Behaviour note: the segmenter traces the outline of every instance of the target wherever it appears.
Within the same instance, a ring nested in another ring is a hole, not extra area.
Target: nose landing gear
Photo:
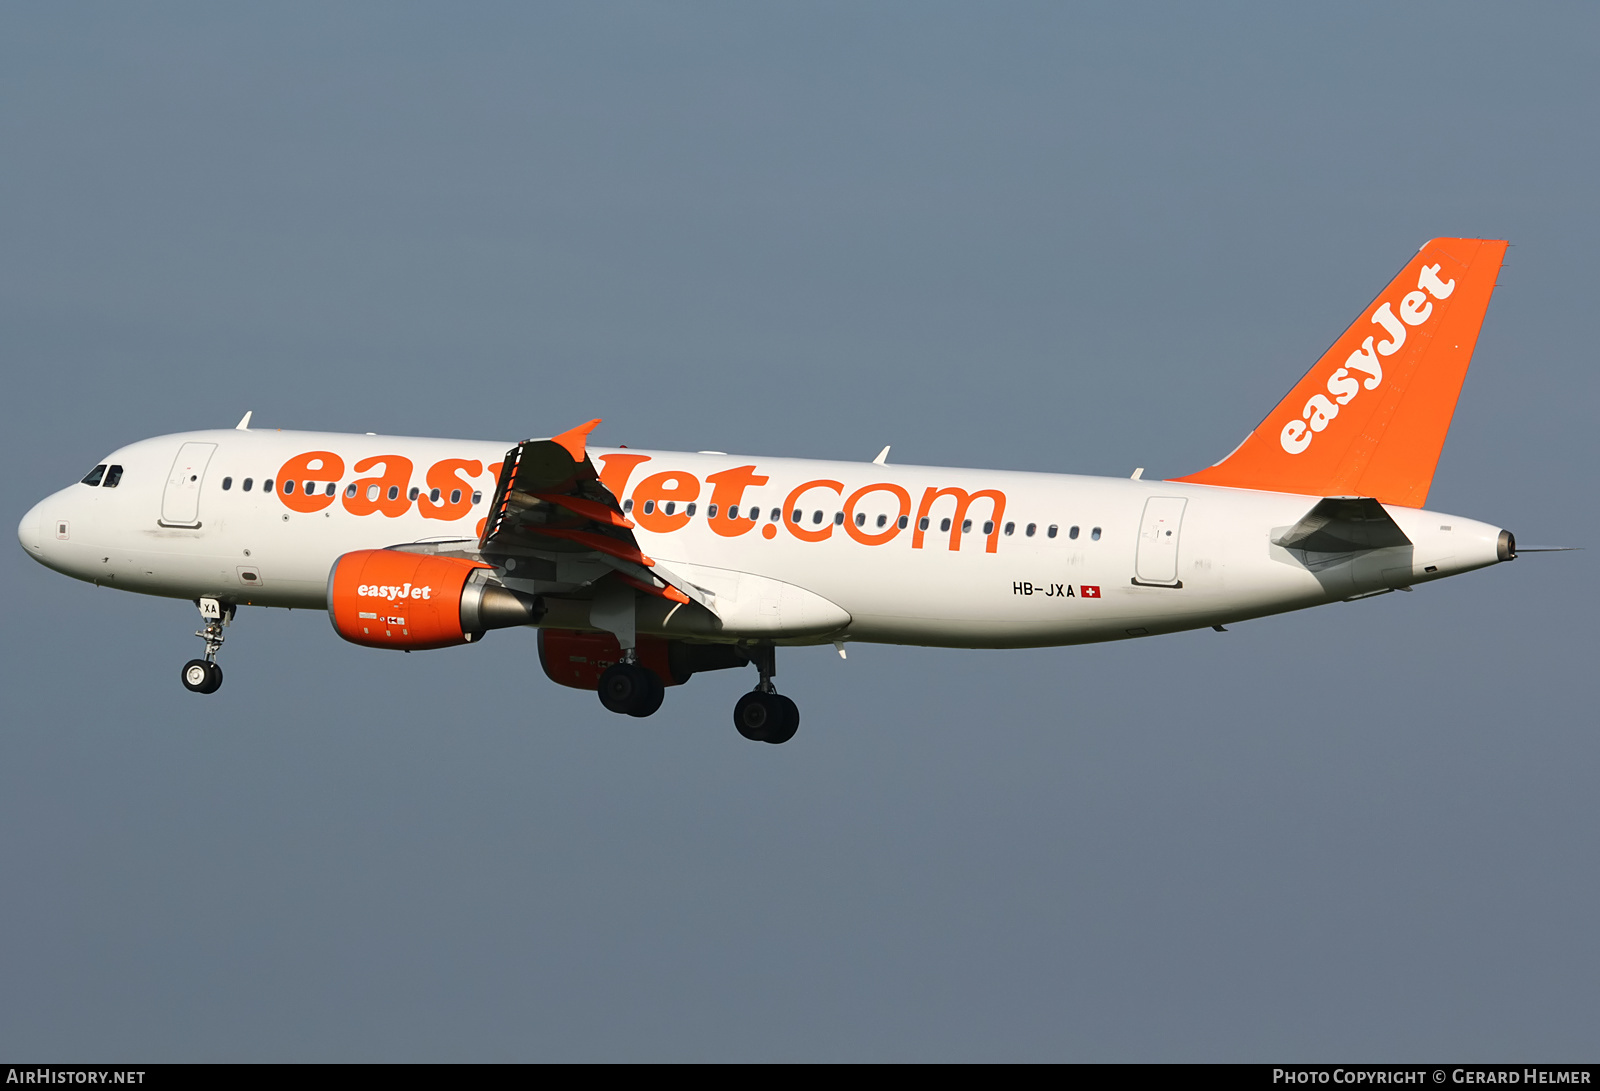
[[[215,658],[225,639],[223,629],[231,623],[236,611],[236,605],[222,603],[214,598],[203,598],[196,601],[203,620],[203,627],[194,634],[205,642],[204,659],[191,659],[183,667],[181,677],[184,687],[192,692],[207,694],[215,692],[223,682],[222,671]]]
[[[775,649],[770,645],[749,648],[750,656],[757,666],[760,676],[756,689],[741,696],[735,706],[733,716],[735,727],[748,740],[779,744],[789,741],[797,731],[800,720],[799,708],[791,699],[777,692],[771,680],[775,672]]]

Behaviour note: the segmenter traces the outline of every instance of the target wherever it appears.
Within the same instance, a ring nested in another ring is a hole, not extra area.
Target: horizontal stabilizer
[[[1304,517],[1273,543],[1282,547],[1321,553],[1344,553],[1411,545],[1410,540],[1375,498],[1333,497],[1321,500]]]

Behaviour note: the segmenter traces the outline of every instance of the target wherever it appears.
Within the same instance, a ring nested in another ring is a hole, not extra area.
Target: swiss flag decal
[[[1080,585],[1080,596],[1084,598],[1100,598],[1100,587],[1095,585]]]

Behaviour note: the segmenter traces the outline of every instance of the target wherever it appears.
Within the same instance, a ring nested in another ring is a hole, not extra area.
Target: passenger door
[[[199,528],[199,502],[207,466],[218,444],[203,442],[186,442],[181,447],[174,461],[163,495],[160,521],[161,526]]]

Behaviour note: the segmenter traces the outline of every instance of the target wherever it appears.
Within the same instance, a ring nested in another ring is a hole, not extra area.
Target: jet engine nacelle
[[[548,677],[559,684],[578,689],[597,690],[601,673],[622,658],[620,645],[611,633],[541,628],[538,635],[540,663]],[[639,636],[635,652],[639,663],[653,672],[667,686],[683,684],[696,672],[745,666],[750,658],[735,646],[724,644],[697,644],[657,637]]]
[[[349,552],[336,561],[329,576],[328,609],[335,630],[347,641],[371,647],[422,650],[471,643],[489,629],[536,623],[544,611],[538,599],[503,587],[489,579],[490,566],[465,559],[388,549]]]

